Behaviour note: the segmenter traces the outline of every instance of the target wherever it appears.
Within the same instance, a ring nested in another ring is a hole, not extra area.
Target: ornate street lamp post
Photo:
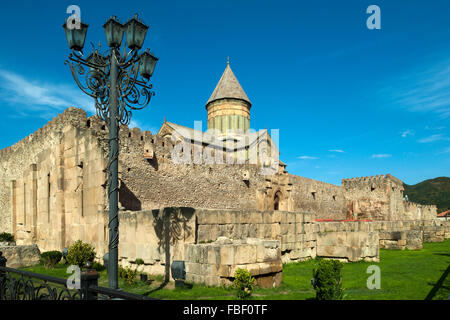
[[[148,27],[135,16],[123,25],[113,16],[103,26],[109,48],[104,54],[95,48],[87,57],[83,54],[83,49],[88,27],[85,23],[79,23],[79,27],[63,25],[69,47],[72,51],[65,62],[69,67],[76,83],[84,93],[94,98],[97,114],[107,125],[109,129],[109,159],[107,168],[108,174],[109,220],[109,259],[108,268],[109,288],[118,289],[118,252],[119,234],[118,205],[118,132],[120,124],[129,124],[131,118],[132,110],[139,110],[147,106],[154,94],[149,80],[152,75],[158,59],[147,50],[140,54],[138,52],[142,47]],[[124,32],[129,52],[124,46],[122,54],[120,50]]]

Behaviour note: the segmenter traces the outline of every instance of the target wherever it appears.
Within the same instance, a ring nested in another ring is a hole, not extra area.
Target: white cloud
[[[405,138],[410,135],[414,135],[414,132],[411,130],[408,129],[404,131],[401,133],[401,135],[404,139]]]
[[[393,156],[390,154],[374,154],[370,157],[373,158],[387,158]]]
[[[394,79],[394,82],[388,87],[382,90],[382,94],[389,97],[394,104],[413,112],[432,112],[437,114],[442,118],[446,118],[450,117],[450,59],[447,59],[437,64],[413,71],[400,78]]]
[[[448,138],[446,138],[441,134],[435,134],[430,136],[429,136],[425,138],[418,140],[419,143],[428,143],[441,140],[448,140]]]
[[[156,134],[158,132],[159,128],[153,126],[149,126],[144,123],[143,123],[140,121],[132,119],[130,122],[129,127],[130,128],[138,127],[140,130],[149,130],[152,134]]]
[[[327,150],[330,152],[345,153],[343,150],[335,149],[333,150]]]
[[[45,83],[28,79],[16,73],[2,69],[0,69],[0,99],[9,103],[19,111],[22,115],[37,114],[42,117],[50,117],[54,115],[55,111],[61,111],[71,106],[79,107],[95,114],[95,104],[93,98],[86,95],[79,89],[75,83],[69,85],[50,83]]]
[[[309,156],[304,156],[306,155],[297,157],[298,159],[307,160],[311,160],[318,159],[320,158]]]
[[[446,147],[448,148],[445,148],[441,151],[436,154],[441,154],[450,153],[450,147]]]

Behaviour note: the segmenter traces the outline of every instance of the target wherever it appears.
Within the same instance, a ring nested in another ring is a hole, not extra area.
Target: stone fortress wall
[[[323,221],[311,213],[280,211],[197,209],[185,207],[170,207],[165,209],[137,211],[120,211],[120,227],[119,258],[122,265],[133,265],[136,258],[142,258],[145,264],[143,268],[146,272],[163,274],[167,265],[174,260],[185,260],[190,263],[195,263],[196,259],[191,256],[186,256],[186,245],[214,244],[222,236],[233,240],[260,239],[280,241],[279,253],[282,263],[298,262],[318,257],[332,258],[344,261],[379,261],[379,248],[403,250],[407,248],[411,250],[421,249],[423,242],[441,242],[450,237],[450,225],[448,221],[438,222],[434,220],[390,221]],[[206,261],[207,257],[196,257]]]
[[[38,243],[41,248],[60,248],[80,238],[89,239],[90,234],[84,234],[84,229],[79,226],[99,227],[107,221],[97,212],[103,212],[106,194],[102,185],[106,177],[104,171],[106,164],[104,153],[99,143],[97,133],[86,126],[86,119],[81,127],[79,121],[87,116],[81,109],[70,108],[37,131],[14,145],[2,150],[0,154],[0,180],[2,184],[1,197],[10,199],[1,203],[1,230],[15,234],[17,244],[25,244]],[[103,225],[100,230],[95,230],[95,233],[104,231]]]
[[[435,219],[437,214],[437,208],[433,205],[421,205],[403,200],[403,182],[389,174],[376,176],[346,179],[342,179],[342,185],[345,190],[346,203],[347,207],[347,214],[349,218],[381,220],[426,220]]]
[[[60,234],[57,247],[64,244],[67,232],[63,230],[68,224],[73,229],[81,221],[108,208],[105,185],[108,143],[108,130],[96,116],[88,118],[84,110],[71,107],[34,133],[10,147],[0,150],[0,183],[2,187],[0,193],[0,231],[18,232],[24,240],[38,238],[37,224],[50,225],[57,223]],[[316,212],[322,218],[345,218],[344,205],[344,193],[342,187],[288,174],[281,165],[279,172],[271,176],[262,176],[257,165],[244,164],[236,165],[221,164],[205,165],[177,165],[170,160],[173,143],[170,139],[136,128],[130,129],[125,126],[120,130],[120,201],[123,208],[131,210],[153,209],[171,206],[184,206],[209,208],[274,210],[274,197],[278,197],[280,210]],[[43,233],[40,238],[49,238]],[[243,177],[245,171],[248,177]]]
[[[173,144],[170,138],[124,126],[120,131],[120,156],[119,160],[120,242],[119,253],[122,264],[129,264],[139,257],[144,259],[146,269],[151,272],[164,272],[170,259],[184,259],[184,244],[198,244],[216,241],[219,235],[242,240],[246,237],[279,240],[281,259],[286,262],[312,258],[318,255],[353,261],[361,259],[377,260],[379,246],[389,248],[419,247],[423,241],[440,241],[448,235],[448,225],[440,225],[435,220],[437,207],[420,205],[404,201],[401,181],[390,175],[343,180],[341,187],[306,178],[289,174],[284,164],[280,163],[278,172],[270,176],[261,175],[258,166],[248,164],[234,165],[218,164],[214,165],[174,164],[171,160]],[[42,251],[63,249],[79,239],[94,244],[99,258],[107,251],[108,202],[106,192],[106,174],[108,142],[108,128],[95,116],[87,118],[85,111],[71,107],[37,131],[14,145],[0,151],[0,232],[14,232],[17,244],[37,244]],[[323,219],[369,219],[374,221],[358,221],[324,222]],[[174,220],[167,222],[162,218],[168,211],[177,213]],[[176,237],[165,237],[172,232]]]

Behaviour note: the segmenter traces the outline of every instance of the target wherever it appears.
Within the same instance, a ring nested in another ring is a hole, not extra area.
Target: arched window
[[[274,210],[279,210],[279,205],[281,198],[281,193],[282,192],[278,191],[275,193],[274,200]]]

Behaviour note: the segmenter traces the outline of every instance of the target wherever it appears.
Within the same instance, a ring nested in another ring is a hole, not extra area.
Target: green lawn
[[[441,277],[446,271],[450,264],[450,238],[442,243],[425,243],[423,250],[415,251],[380,250],[380,263],[362,262],[345,264],[343,270],[344,299],[359,299],[363,300],[386,299],[413,299],[424,300],[432,290],[433,299],[446,299],[450,292],[450,275],[444,279]],[[173,289],[173,282],[162,287],[162,276],[150,276],[151,284],[146,284],[137,280],[134,285],[128,285],[120,278],[119,285],[123,290],[140,294],[145,294],[151,297],[166,299],[185,299],[189,300],[202,299],[235,299],[234,289],[226,288],[213,288],[194,284],[184,289]],[[313,267],[316,261],[312,260],[304,262],[283,265],[283,281],[281,287],[270,289],[255,289],[252,298],[268,300],[290,299],[299,300],[315,298],[315,292],[310,283]],[[373,264],[379,265],[381,272],[381,289],[368,290],[366,286],[367,278],[371,275],[366,273],[367,267]],[[60,265],[51,270],[46,270],[41,264],[24,270],[67,278],[66,266]],[[107,286],[108,281],[106,271],[101,271],[100,275],[99,286]],[[441,284],[435,287],[440,278]]]

